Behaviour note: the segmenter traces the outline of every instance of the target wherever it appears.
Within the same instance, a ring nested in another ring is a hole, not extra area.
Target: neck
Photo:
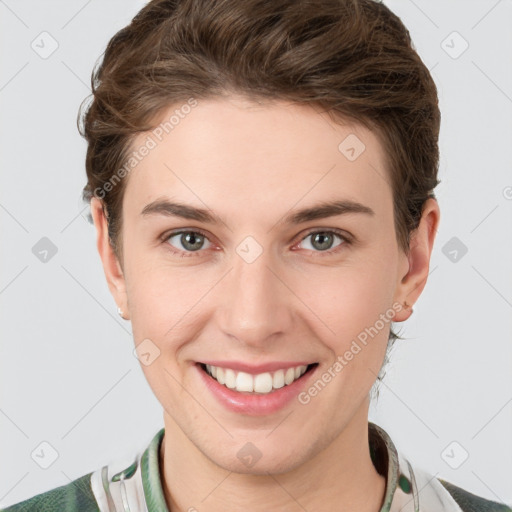
[[[213,512],[232,512],[244,509],[256,512],[272,510],[287,510],[293,507],[325,512],[335,510],[342,512],[357,510],[361,512],[375,512],[381,509],[385,492],[386,478],[378,473],[370,457],[368,434],[368,419],[367,414],[355,416],[329,444],[312,458],[287,472],[259,474],[236,473],[220,467],[198,450],[169,415],[165,414],[165,432],[160,451],[160,461],[162,485],[169,512],[186,512],[192,510],[207,510]]]

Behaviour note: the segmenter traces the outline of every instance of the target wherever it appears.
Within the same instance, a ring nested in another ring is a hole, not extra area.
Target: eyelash
[[[340,244],[333,249],[330,249],[326,251],[310,251],[318,254],[320,257],[331,256],[338,253],[339,251],[343,250],[344,246],[352,244],[352,239],[344,232],[335,228],[325,229],[326,230],[317,229],[311,230],[298,241],[296,245],[304,240],[311,235],[320,233],[325,234],[333,234],[342,239],[343,243]],[[199,229],[187,230],[183,229],[165,234],[161,239],[165,246],[173,255],[178,255],[182,258],[196,256],[196,253],[204,252],[203,250],[193,251],[184,251],[176,250],[173,246],[168,243],[169,239],[174,236],[187,233],[198,234],[210,241],[206,233]]]

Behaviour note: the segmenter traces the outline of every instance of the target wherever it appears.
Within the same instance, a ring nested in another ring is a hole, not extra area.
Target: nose
[[[267,345],[274,342],[276,337],[290,332],[293,318],[294,296],[287,283],[282,266],[278,265],[269,250],[265,250],[252,262],[247,261],[236,253],[232,257],[233,267],[224,280],[220,292],[223,298],[221,307],[217,309],[217,317],[220,328],[225,335],[235,339],[247,346],[264,350]]]

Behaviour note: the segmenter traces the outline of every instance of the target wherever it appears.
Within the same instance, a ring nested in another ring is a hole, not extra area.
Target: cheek
[[[178,364],[180,348],[189,340],[194,338],[194,313],[193,306],[200,297],[192,285],[184,286],[183,280],[177,278],[175,273],[152,265],[145,261],[130,268],[129,280],[130,284],[128,289],[132,329],[134,342],[144,375],[156,397],[167,410],[178,406],[179,401],[186,397],[180,384],[184,379],[186,369]],[[144,353],[150,354],[144,360]]]
[[[359,333],[374,325],[379,319],[390,308],[394,290],[394,286],[392,274],[389,270],[392,264],[374,263],[368,262],[364,265],[325,269],[297,282],[293,288],[304,303],[316,315],[318,324],[324,324],[322,331],[326,333],[328,339],[338,340],[337,343],[342,345],[336,348],[342,348],[351,339],[357,337]]]
[[[146,322],[157,328],[159,323],[165,316],[169,319],[169,312],[173,311],[183,295],[182,285],[174,272],[162,265],[161,258],[156,257],[160,254],[159,249],[145,250],[141,247],[142,243],[137,244],[135,239],[131,245],[127,240],[126,244],[125,261],[127,289],[132,324],[142,325]]]
[[[198,316],[203,312],[205,303],[204,297],[214,286],[219,277],[211,271],[199,270],[200,267],[181,267],[165,265],[161,260],[152,259],[146,255],[142,257],[132,254],[126,268],[127,289],[133,334],[136,345],[145,339],[150,339],[158,346],[164,357],[158,361],[169,367],[176,366],[176,354],[187,340],[194,339],[195,333],[202,327]]]
[[[393,313],[389,300],[391,295],[388,282],[390,278],[375,270],[374,272],[362,272],[344,276],[343,285],[335,286],[331,284],[329,291],[316,306],[318,311],[323,303],[322,317],[331,330],[323,328],[321,332],[329,332],[321,341],[332,351],[333,365],[336,360],[340,365],[337,370],[333,368],[333,372],[339,375],[333,388],[333,392],[339,393],[340,399],[352,404],[358,404],[367,394],[377,378],[385,356]]]

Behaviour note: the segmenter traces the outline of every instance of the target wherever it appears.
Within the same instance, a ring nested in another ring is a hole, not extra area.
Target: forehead
[[[299,201],[303,207],[310,200],[343,198],[372,204],[374,210],[390,208],[392,195],[386,169],[383,149],[376,135],[358,123],[335,123],[327,114],[314,107],[281,101],[258,103],[238,97],[198,100],[193,108],[181,109],[179,105],[173,105],[162,112],[154,130],[138,135],[131,147],[135,151],[145,145],[151,147],[130,172],[123,202],[129,210],[132,206],[140,211],[149,202],[166,195],[203,207],[213,204],[227,215],[244,210],[256,212],[258,207],[274,211],[278,208],[289,209]]]

